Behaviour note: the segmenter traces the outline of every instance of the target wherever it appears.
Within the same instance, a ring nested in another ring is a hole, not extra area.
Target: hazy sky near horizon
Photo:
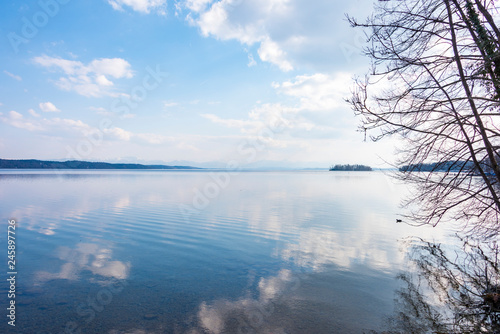
[[[353,74],[363,75],[368,70],[368,61],[360,55],[364,35],[359,31],[351,29],[345,19],[346,12],[362,19],[371,13],[373,1],[291,0],[98,0],[87,1],[65,0],[42,0],[38,1],[2,1],[0,15],[0,61],[0,158],[13,158],[101,160],[143,160],[236,161],[243,165],[262,160],[290,161],[315,164],[364,163],[380,167],[383,158],[392,161],[394,142],[363,142],[363,134],[355,131],[359,122],[344,99],[349,96]]]

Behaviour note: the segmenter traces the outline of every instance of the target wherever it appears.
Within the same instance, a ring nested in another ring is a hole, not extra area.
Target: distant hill
[[[399,171],[404,172],[449,172],[469,171],[475,169],[474,162],[456,161],[446,161],[439,163],[423,163],[419,164],[405,165],[399,168]]]
[[[426,163],[407,165],[400,167],[398,171],[407,173],[412,172],[438,172],[457,173],[464,172],[468,173],[472,175],[481,175],[482,172],[486,175],[495,175],[494,171],[491,166],[490,159],[486,159],[478,163],[481,168],[481,172],[472,161],[445,161],[437,163]]]
[[[361,165],[357,164],[353,165],[346,164],[348,165],[342,165],[336,164],[338,165],[331,166],[329,170],[332,171],[372,171],[372,168],[369,166]]]
[[[186,166],[151,165],[132,164],[124,163],[86,162],[88,161],[67,161],[63,162],[55,161],[46,161],[30,159],[31,160],[16,160],[0,159],[0,168],[3,169],[201,169],[201,168]]]

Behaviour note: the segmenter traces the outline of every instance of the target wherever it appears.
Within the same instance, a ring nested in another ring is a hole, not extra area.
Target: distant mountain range
[[[0,159],[0,168],[3,169],[202,169],[197,167],[185,166],[157,165],[147,165],[128,163],[110,163],[100,162],[74,161],[48,161],[29,159],[31,160],[16,160]]]
[[[302,162],[283,160],[261,160],[248,163],[245,161],[241,161],[235,160],[241,163],[237,166],[244,170],[328,170],[328,164],[321,162]],[[228,167],[228,161],[213,161],[199,162],[183,160],[175,160],[166,162],[168,164],[198,166],[196,167],[219,169],[219,168],[224,169]]]

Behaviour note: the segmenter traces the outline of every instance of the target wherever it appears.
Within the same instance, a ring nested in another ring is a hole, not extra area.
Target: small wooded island
[[[348,165],[350,164],[345,165],[337,164],[338,165],[331,166],[329,169],[329,171],[372,171],[372,168],[369,166],[361,165],[357,164],[353,165]]]
[[[151,165],[147,165],[127,163],[110,163],[100,162],[74,161],[66,161],[62,162],[56,161],[46,161],[30,159],[31,160],[16,160],[0,159],[0,169],[201,169],[201,168],[186,166]]]

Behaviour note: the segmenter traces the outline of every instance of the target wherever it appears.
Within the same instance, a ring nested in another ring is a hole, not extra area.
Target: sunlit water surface
[[[7,277],[7,247],[6,240],[8,219],[16,219],[17,276],[15,333],[360,333],[383,328],[385,318],[394,311],[394,292],[398,287],[397,274],[405,268],[403,239],[411,235],[432,235],[437,239],[446,234],[442,229],[416,228],[396,223],[400,202],[408,190],[380,172],[242,172],[235,174],[213,171],[4,171],[0,172],[0,204],[2,236],[0,254],[4,254],[3,276]],[[0,285],[4,311],[8,305],[6,280],[2,279]],[[12,330],[2,314],[1,332]]]

